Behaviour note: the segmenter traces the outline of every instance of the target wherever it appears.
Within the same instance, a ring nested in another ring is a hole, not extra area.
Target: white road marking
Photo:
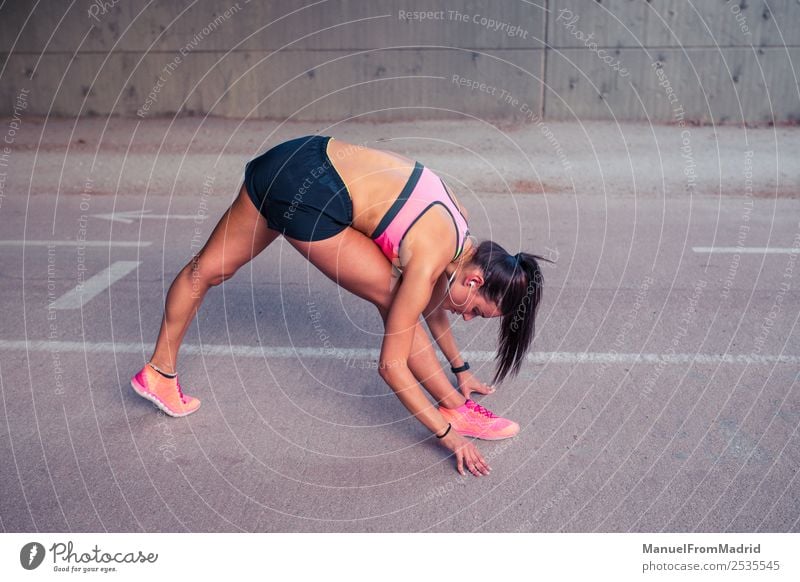
[[[800,253],[800,247],[712,247],[693,247],[692,250],[697,253],[751,254],[796,254]]]
[[[106,219],[115,222],[121,222],[126,224],[130,224],[137,220],[145,218],[154,219],[167,219],[190,220],[198,219],[203,222],[208,216],[204,214],[183,215],[177,214],[163,215],[165,214],[150,214],[151,210],[133,210],[131,211],[124,211],[107,214],[98,214],[92,215],[92,217]]]
[[[116,261],[108,267],[85,281],[63,295],[48,305],[48,309],[55,309],[62,310],[79,308],[117,281],[139,267],[141,261]]]
[[[527,356],[526,361],[541,364],[621,364],[644,363],[686,364],[692,362],[707,364],[725,363],[730,364],[800,364],[800,357],[790,355],[718,354],[592,353],[562,352],[533,352]],[[347,348],[332,350],[314,347],[225,345],[202,345],[184,344],[181,348],[181,353],[194,355],[251,357],[281,359],[314,359],[377,360],[380,353],[379,349]],[[142,354],[151,352],[153,345],[136,343],[83,342],[38,340],[0,340],[0,350],[13,351],[96,353],[131,353]],[[492,361],[496,353],[488,351],[469,351],[462,354],[465,359],[473,361]],[[444,356],[437,354],[442,362]]]
[[[149,246],[151,241],[111,241],[93,240],[89,241],[61,240],[0,240],[0,246],[24,246],[28,247],[73,246],[96,247],[127,247],[136,248]]]

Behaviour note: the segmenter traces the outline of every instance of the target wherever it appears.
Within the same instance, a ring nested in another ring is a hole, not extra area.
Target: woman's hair
[[[498,337],[497,368],[493,382],[501,382],[508,374],[515,375],[519,372],[522,361],[532,342],[535,331],[535,317],[542,294],[543,278],[537,259],[553,263],[549,259],[536,255],[522,252],[512,256],[500,245],[491,241],[482,241],[469,262],[482,269],[484,281],[481,291],[486,298],[496,303],[503,315]]]

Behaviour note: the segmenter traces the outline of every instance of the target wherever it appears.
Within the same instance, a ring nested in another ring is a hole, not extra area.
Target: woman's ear
[[[474,287],[479,288],[484,285],[485,281],[479,272],[475,272],[468,279],[467,283],[470,287]]]

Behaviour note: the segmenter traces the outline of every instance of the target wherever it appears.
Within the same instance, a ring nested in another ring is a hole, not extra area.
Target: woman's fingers
[[[465,474],[464,467],[464,456],[463,454],[460,450],[456,452],[457,464],[457,470],[463,477]]]
[[[493,393],[495,390],[494,386],[489,386],[485,385],[487,384],[479,383],[477,387],[474,388],[474,391],[485,395]]]
[[[457,470],[462,475],[466,475],[465,468],[471,472],[475,476],[489,475],[491,469],[473,444],[469,443],[460,448],[456,453],[457,461]]]
[[[466,475],[466,470],[477,476],[488,475],[491,470],[487,463],[474,444],[466,439],[454,430],[442,443],[454,453],[456,458],[456,467],[459,474]]]
[[[476,392],[483,395],[487,395],[491,394],[495,392],[495,386],[490,386],[478,381],[466,384],[461,387],[461,391],[465,398],[469,399],[472,392]]]
[[[472,445],[473,461],[473,466],[475,469],[474,474],[488,475],[491,470],[487,463],[474,445]]]

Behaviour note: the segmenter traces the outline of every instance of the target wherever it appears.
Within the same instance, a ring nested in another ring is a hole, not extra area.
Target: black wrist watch
[[[470,369],[469,363],[465,360],[463,365],[457,368],[455,368],[451,366],[451,371],[452,373],[457,374],[466,371]]]

